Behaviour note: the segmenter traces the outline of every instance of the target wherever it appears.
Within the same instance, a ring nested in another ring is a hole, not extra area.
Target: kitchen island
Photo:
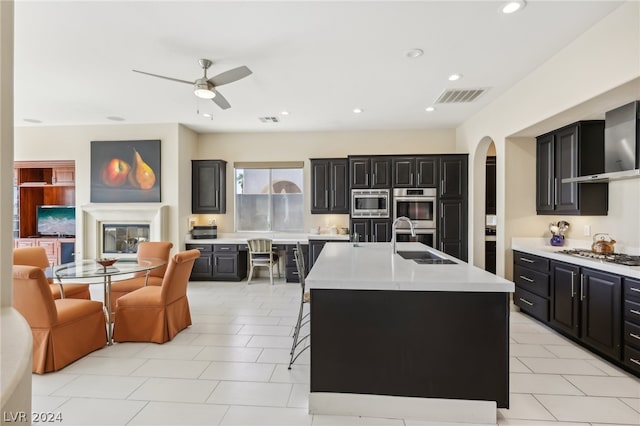
[[[496,423],[496,407],[509,408],[509,293],[514,291],[514,284],[419,243],[397,243],[398,252],[414,258],[420,251],[433,257],[456,262],[452,264],[424,264],[392,253],[392,245],[388,243],[340,244],[328,243],[305,280],[311,292],[311,375],[309,411],[316,414],[353,415],[383,417],[411,417],[438,422]]]

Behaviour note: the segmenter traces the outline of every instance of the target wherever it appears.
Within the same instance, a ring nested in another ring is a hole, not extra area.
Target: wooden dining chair
[[[36,266],[13,265],[13,306],[27,321],[31,329],[33,340],[32,372],[40,374],[61,369],[91,352],[104,347],[107,343],[107,335],[103,303],[99,301],[67,298],[54,299],[47,279],[42,269]]]
[[[13,265],[21,265],[36,266],[44,271],[50,267],[49,260],[46,254],[45,247],[22,247],[13,249]],[[52,278],[46,278],[50,286],[49,287],[54,299],[66,298],[81,299],[90,299],[90,292],[88,284],[67,284],[63,285],[54,283]]]
[[[247,239],[250,261],[250,270],[248,280],[248,285],[251,281],[255,268],[260,267],[265,267],[269,269],[270,283],[273,284],[273,267],[277,265],[278,274],[278,278],[281,277],[279,257],[277,253],[274,252],[271,239]]]

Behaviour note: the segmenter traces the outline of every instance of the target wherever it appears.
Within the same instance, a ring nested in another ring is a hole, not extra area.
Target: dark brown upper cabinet
[[[192,160],[192,213],[213,214],[222,214],[226,213],[226,161],[222,160]]]
[[[600,173],[604,172],[604,121],[600,120],[578,122],[538,137],[536,155],[536,209],[538,214],[607,215],[608,205],[608,183],[562,183],[563,179]]]

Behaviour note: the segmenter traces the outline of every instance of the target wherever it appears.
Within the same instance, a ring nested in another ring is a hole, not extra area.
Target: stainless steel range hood
[[[596,182],[603,182],[640,177],[640,101],[635,101],[605,113],[605,133],[604,138],[605,154],[605,173],[562,179],[563,184],[575,182],[581,183]]]

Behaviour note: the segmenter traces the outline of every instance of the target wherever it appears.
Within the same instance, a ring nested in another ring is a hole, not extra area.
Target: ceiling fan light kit
[[[223,110],[230,108],[231,106],[224,96],[216,90],[216,87],[226,84],[234,82],[250,75],[252,72],[248,67],[242,66],[223,72],[211,78],[207,79],[207,69],[212,65],[212,61],[207,59],[200,59],[199,63],[204,71],[204,76],[195,80],[189,81],[165,76],[137,70],[131,70],[138,73],[164,79],[194,85],[194,94],[199,98],[206,99],[210,99]]]
[[[194,94],[198,97],[204,99],[213,99],[216,94],[211,88],[209,83],[203,78],[196,81],[194,85]]]

